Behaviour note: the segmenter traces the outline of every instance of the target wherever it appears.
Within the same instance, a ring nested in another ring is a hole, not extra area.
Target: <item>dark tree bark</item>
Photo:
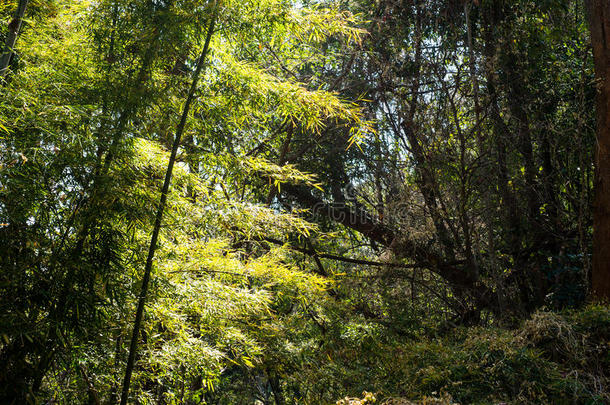
[[[598,83],[598,91],[596,96],[597,116],[597,137],[595,163],[595,196],[593,212],[593,255],[592,278],[592,293],[597,299],[606,300],[610,299],[610,245],[610,192],[610,0],[586,0],[595,66],[595,72]]]
[[[436,273],[448,282],[457,296],[464,297],[470,297],[474,302],[477,309],[487,308],[493,311],[497,310],[497,298],[495,293],[479,280],[476,274],[468,269],[467,265],[463,266],[453,261],[447,261],[442,254],[426,247],[421,246],[409,239],[408,235],[399,235],[391,228],[375,220],[373,215],[361,209],[350,207],[344,204],[338,204],[326,203],[313,195],[305,187],[286,184],[282,186],[283,191],[294,198],[301,204],[311,209],[314,215],[326,217],[349,228],[378,243],[391,249],[398,259],[410,259],[415,261],[418,267],[426,268]]]
[[[16,41],[26,9],[29,0],[20,0],[16,11],[13,18],[9,24],[8,28],[8,32],[3,52],[0,58],[0,77],[5,77],[8,72],[8,68],[14,52],[14,48]]]

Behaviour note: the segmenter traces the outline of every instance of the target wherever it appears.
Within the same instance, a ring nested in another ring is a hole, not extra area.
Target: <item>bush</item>
[[[590,306],[583,309],[559,313],[537,312],[517,330],[485,328],[456,329],[448,336],[403,342],[402,346],[393,342],[378,346],[375,365],[367,367],[369,373],[360,377],[376,395],[381,404],[445,403],[431,401],[436,392],[447,396],[437,400],[450,400],[465,404],[487,404],[491,403],[536,404],[542,403],[565,404],[595,404],[610,403],[608,371],[610,367],[610,307]],[[349,369],[360,362],[343,365]],[[358,380],[351,373],[350,381]]]

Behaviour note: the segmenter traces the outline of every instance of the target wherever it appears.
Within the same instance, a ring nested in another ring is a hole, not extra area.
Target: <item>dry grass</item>
[[[425,397],[421,400],[413,401],[403,398],[387,398],[379,405],[458,405],[460,404],[453,402],[452,396],[447,393],[442,393],[440,397]],[[336,405],[367,405],[376,403],[376,398],[374,394],[367,392],[363,392],[363,399],[347,397],[341,400],[337,401]]]

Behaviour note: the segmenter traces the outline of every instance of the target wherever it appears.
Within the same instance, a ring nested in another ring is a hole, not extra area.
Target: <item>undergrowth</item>
[[[610,404],[610,306],[590,305],[583,309],[560,312],[537,312],[517,329],[483,328],[457,329],[440,338],[427,338],[410,341],[399,346],[388,344],[377,348],[379,355],[375,364],[369,364],[369,387],[363,398],[345,397],[338,404],[479,404]]]

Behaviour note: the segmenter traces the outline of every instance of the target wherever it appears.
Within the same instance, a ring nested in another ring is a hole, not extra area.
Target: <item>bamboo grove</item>
[[[604,403],[610,400],[610,307],[610,189],[607,185],[610,141],[610,2],[603,0],[5,0],[0,7],[0,404],[326,404],[488,403]]]

